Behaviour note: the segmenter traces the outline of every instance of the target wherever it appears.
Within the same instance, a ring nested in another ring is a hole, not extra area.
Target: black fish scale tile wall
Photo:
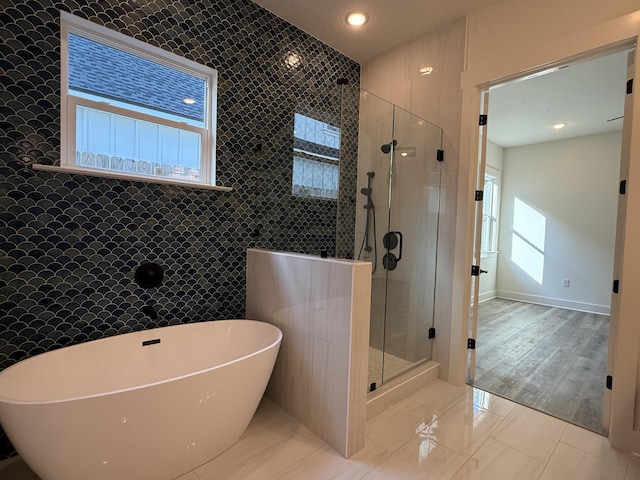
[[[331,255],[352,257],[354,244],[359,65],[247,0],[159,1],[119,0],[81,1],[26,0],[1,3],[0,25],[0,370],[30,356],[68,345],[135,330],[178,323],[244,317],[246,248],[254,246],[311,253],[326,247]],[[59,15],[61,9],[219,70],[217,110],[217,183],[235,188],[231,193],[207,190],[32,170],[31,163],[60,164],[60,60]],[[300,106],[317,108],[336,120],[342,118],[339,202],[291,196],[293,128],[293,114]],[[143,290],[134,283],[133,272],[139,264],[152,261],[163,265],[166,279],[160,288]],[[160,317],[154,321],[140,312],[143,305],[156,305]],[[6,437],[0,435],[0,459],[13,453]],[[290,68],[284,59],[291,52],[302,58],[297,68]],[[339,78],[349,79],[349,85],[336,85]]]

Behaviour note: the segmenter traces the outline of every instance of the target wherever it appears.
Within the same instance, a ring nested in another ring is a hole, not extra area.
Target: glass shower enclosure
[[[431,358],[434,318],[439,213],[440,205],[442,129],[437,126],[362,89],[360,97],[360,115],[358,145],[358,177],[356,211],[356,239],[355,252],[357,260],[372,261],[372,277],[369,364],[369,390],[372,391],[396,377]]]

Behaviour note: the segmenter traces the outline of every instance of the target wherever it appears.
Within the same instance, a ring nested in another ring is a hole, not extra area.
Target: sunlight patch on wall
[[[511,260],[523,270],[528,275],[538,283],[542,284],[543,280],[544,266],[544,253],[546,225],[546,217],[517,197],[514,200],[514,209],[512,243]]]

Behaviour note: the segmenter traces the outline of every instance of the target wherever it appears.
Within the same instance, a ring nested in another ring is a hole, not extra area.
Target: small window
[[[210,68],[66,13],[61,12],[62,78],[61,87],[63,144],[61,166],[90,171],[116,173],[123,177],[140,177],[215,186],[215,99],[217,72]]]
[[[483,206],[482,225],[481,252],[496,252],[498,244],[498,225],[499,203],[499,178],[485,173]]]
[[[292,194],[297,195],[331,199],[337,199],[338,193],[339,163],[340,131],[338,127],[295,112],[294,123],[293,179]]]

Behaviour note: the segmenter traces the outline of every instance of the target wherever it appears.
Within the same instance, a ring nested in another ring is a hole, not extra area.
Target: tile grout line
[[[544,475],[544,473],[547,469],[550,461],[556,451],[561,442],[561,439],[564,435],[565,434],[569,424],[566,421],[563,429],[551,452],[545,460],[544,463],[544,468],[542,472]]]

